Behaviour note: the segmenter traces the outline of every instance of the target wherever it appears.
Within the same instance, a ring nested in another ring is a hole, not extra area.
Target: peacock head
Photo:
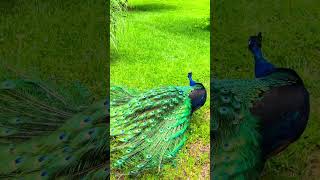
[[[250,35],[248,43],[248,47],[251,51],[255,48],[259,48],[259,50],[262,46],[262,34],[260,31],[257,35],[251,36]]]
[[[207,95],[205,87],[200,83],[198,83],[192,80],[192,72],[188,73],[188,77],[189,79],[190,85],[193,89],[191,91],[189,95],[189,97],[191,100],[192,110],[193,112],[201,107],[205,104]]]

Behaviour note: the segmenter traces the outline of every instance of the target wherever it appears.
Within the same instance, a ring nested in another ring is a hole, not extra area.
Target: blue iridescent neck
[[[261,48],[257,47],[253,47],[252,50],[252,52],[255,58],[255,60],[258,59],[263,58],[263,57],[262,53]]]
[[[188,77],[190,86],[192,86],[196,85],[196,83],[192,78],[192,73],[190,73],[192,72],[188,73]]]
[[[253,47],[251,50],[252,53],[254,57],[255,63],[255,77],[258,78],[264,77],[275,71],[275,69],[274,65],[269,62],[264,58],[262,53],[261,48],[257,47]]]

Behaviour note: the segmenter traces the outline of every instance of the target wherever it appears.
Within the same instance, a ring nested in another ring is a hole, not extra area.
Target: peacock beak
[[[191,87],[195,88],[190,92],[189,97],[191,99],[192,111],[193,112],[200,108],[201,107],[205,104],[207,95],[205,87],[200,83],[197,83],[193,86]]]

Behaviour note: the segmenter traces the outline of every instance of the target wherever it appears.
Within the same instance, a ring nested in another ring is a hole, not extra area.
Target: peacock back
[[[211,151],[212,160],[211,161],[212,168],[211,179],[254,179],[258,178],[263,167],[266,158],[266,154],[270,154],[272,150],[275,151],[281,144],[274,144],[280,139],[270,139],[271,129],[277,127],[279,122],[289,123],[283,118],[285,113],[290,114],[290,111],[282,111],[272,117],[259,113],[262,111],[272,115],[274,108],[265,109],[269,106],[273,106],[287,94],[291,92],[291,98],[293,93],[298,88],[303,85],[301,80],[294,71],[287,69],[279,69],[275,72],[262,78],[243,80],[213,80],[211,83],[211,104],[213,108],[211,108],[211,139],[213,145]],[[290,121],[294,121],[302,117],[293,117],[289,116]],[[275,135],[281,133],[282,128],[277,131],[273,131]],[[282,92],[278,89],[288,88],[287,92]],[[275,145],[273,149],[267,149],[267,146]],[[276,123],[271,124],[270,121],[275,121]],[[281,134],[277,137],[272,138],[279,138]],[[268,122],[270,126],[267,126]]]

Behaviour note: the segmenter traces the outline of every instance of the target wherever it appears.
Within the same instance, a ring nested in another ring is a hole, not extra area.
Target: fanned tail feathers
[[[123,174],[135,175],[142,171],[152,169],[160,169],[166,162],[171,162],[178,152],[183,146],[187,139],[186,131],[188,130],[191,113],[191,102],[188,96],[192,87],[167,87],[150,90],[143,93],[136,92],[132,93],[124,88],[118,87],[114,87],[111,91],[111,127],[110,131],[111,141],[111,165],[114,170],[119,170]],[[122,101],[116,98],[120,93]]]

